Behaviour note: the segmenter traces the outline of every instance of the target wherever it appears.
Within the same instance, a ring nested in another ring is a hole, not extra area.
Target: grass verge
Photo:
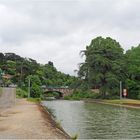
[[[103,102],[107,103],[114,104],[127,105],[140,107],[140,100],[127,99],[123,99],[121,100],[103,100]]]
[[[73,137],[72,135],[71,138],[73,140],[77,140],[78,139],[78,135],[76,133]]]
[[[127,103],[140,104],[140,100],[127,99],[124,99],[120,100],[103,100],[108,103],[114,103],[119,104],[122,103],[120,104]]]
[[[42,102],[41,101],[41,99],[39,98],[27,98],[27,101],[38,103]]]

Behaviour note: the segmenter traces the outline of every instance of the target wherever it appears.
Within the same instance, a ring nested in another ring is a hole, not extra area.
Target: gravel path
[[[46,113],[43,112],[41,107],[38,105],[34,103],[29,102],[24,99],[17,99],[16,103],[13,107],[7,108],[0,110],[0,139],[68,139],[69,137],[69,136],[57,128],[55,126],[50,118],[50,116]],[[6,99],[8,95],[7,92],[3,96],[2,98],[6,97]],[[4,102],[7,103],[7,102],[8,101]]]

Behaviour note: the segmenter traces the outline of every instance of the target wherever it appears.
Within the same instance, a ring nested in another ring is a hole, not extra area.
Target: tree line
[[[121,80],[123,84],[123,88],[127,89],[128,95],[127,97],[130,98],[140,99],[140,45],[133,47],[125,52],[119,42],[109,37],[105,38],[101,37],[97,37],[91,41],[90,45],[86,46],[86,50],[81,51],[81,55],[85,56],[85,62],[80,64],[79,70],[78,73],[80,86],[85,88],[86,89],[99,89],[99,93],[97,98],[118,98],[119,96],[119,84]]]
[[[3,79],[3,84],[5,85],[16,84],[27,92],[28,82],[30,77],[31,81],[31,97],[40,97],[42,91],[40,87],[43,85],[56,87],[60,86],[64,86],[69,87],[76,89],[71,97],[77,98],[81,97],[86,98],[119,98],[119,84],[121,80],[123,89],[127,89],[127,93],[128,93],[127,97],[129,98],[140,99],[140,45],[133,47],[125,52],[119,42],[109,37],[104,38],[102,37],[98,37],[93,39],[90,44],[86,46],[86,50],[81,51],[81,55],[85,57],[85,62],[81,63],[77,72],[79,77],[70,76],[69,74],[65,74],[57,70],[52,62],[48,61],[47,64],[39,64],[34,60],[30,58],[24,58],[20,56],[13,53],[0,53],[0,73],[4,72],[5,75],[10,75],[10,79]],[[99,93],[94,95],[89,91],[92,89],[98,89]],[[21,92],[19,89],[19,95]],[[25,92],[25,96],[27,96]],[[1,74],[0,77],[1,80]]]

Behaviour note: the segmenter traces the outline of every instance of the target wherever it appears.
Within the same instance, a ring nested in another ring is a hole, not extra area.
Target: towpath
[[[64,132],[57,128],[55,124],[51,118],[50,118],[49,114],[43,111],[43,108],[35,103],[29,102],[24,99],[17,99],[16,102],[16,104],[12,106],[8,105],[8,107],[4,107],[4,109],[1,108],[0,111],[0,139],[69,139],[69,136]],[[0,97],[6,100],[4,97],[8,97],[8,93],[3,93],[6,95],[2,95],[3,97]],[[7,103],[7,101],[3,101],[3,103]],[[11,101],[11,103],[14,103],[14,101]],[[9,95],[11,92],[10,90]]]

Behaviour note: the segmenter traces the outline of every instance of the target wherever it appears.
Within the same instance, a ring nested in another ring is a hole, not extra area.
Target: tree
[[[35,79],[32,81],[40,81],[38,85],[43,85],[56,87],[57,86],[70,86],[72,83],[74,79],[74,77],[73,76],[69,76],[63,73],[58,71],[54,66],[53,62],[50,61],[46,64],[45,65],[37,63],[37,61],[33,59],[29,58],[24,58],[20,56],[13,53],[5,53],[5,55],[2,53],[0,53],[0,67],[2,70],[6,75],[10,75],[11,79],[10,79],[13,84],[17,84],[19,86],[23,89],[26,89],[28,85],[27,82],[27,77],[32,74],[31,79]]]
[[[27,82],[26,82],[28,85],[28,81],[30,77],[31,89],[31,97],[36,98],[40,98],[40,97],[42,93],[41,82],[38,76],[36,75],[31,75],[27,77]]]
[[[125,60],[126,70],[127,68],[126,72],[127,74],[126,85],[128,89],[129,94],[128,95],[129,98],[139,98],[140,96],[140,45],[136,46],[138,47],[133,47],[129,50],[126,52],[125,56]]]
[[[42,93],[42,90],[40,86],[35,83],[33,83],[31,87],[31,97],[34,98],[40,98]]]
[[[2,53],[0,53],[0,65],[3,64],[3,63],[5,59],[4,58],[4,54]]]
[[[80,66],[79,75],[79,76],[84,77],[84,79],[88,84],[90,88],[98,88],[100,89],[100,93],[105,97],[107,93],[116,94],[118,91],[118,87],[120,78],[121,64],[120,66],[121,59],[123,56],[123,50],[118,42],[117,42],[109,37],[105,38],[105,39],[101,37],[97,37],[90,42],[92,43],[88,46],[87,46],[85,51],[83,51],[86,58],[85,61],[85,63]]]

